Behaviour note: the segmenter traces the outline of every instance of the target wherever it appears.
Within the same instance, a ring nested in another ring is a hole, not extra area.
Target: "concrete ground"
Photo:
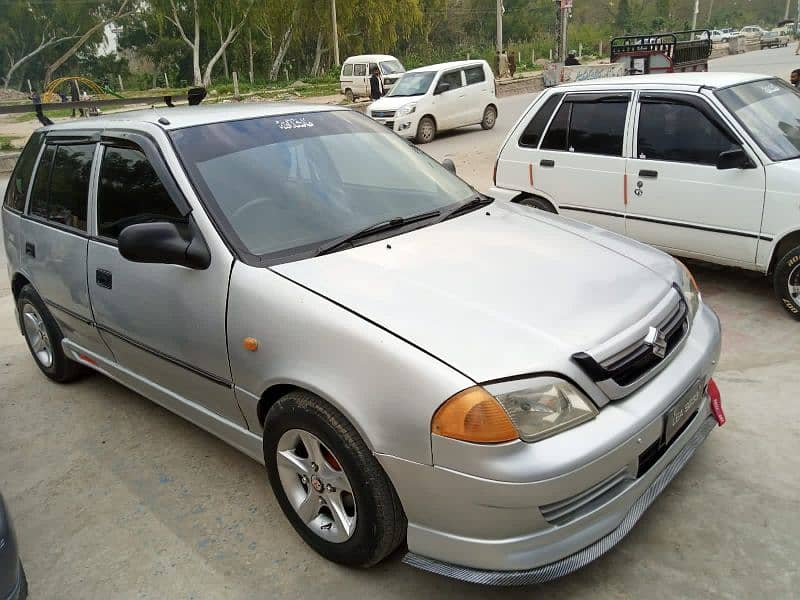
[[[14,323],[11,296],[6,278],[0,278],[0,486],[14,518],[33,598],[301,598],[404,597],[507,598],[555,597],[568,598],[797,598],[800,593],[800,520],[798,516],[800,449],[800,324],[789,319],[775,301],[769,282],[757,274],[696,263],[691,264],[706,301],[719,313],[724,327],[723,351],[717,375],[730,423],[714,433],[623,542],[597,562],[561,580],[532,588],[500,590],[461,584],[402,566],[399,554],[370,571],[349,570],[327,563],[306,547],[285,520],[267,484],[262,467],[201,430],[102,376],[93,376],[66,387],[50,383],[38,372]],[[482,190],[488,187],[495,152],[505,133],[531,98],[518,97],[502,100],[500,120],[495,131],[467,130],[442,137],[425,148],[434,156],[453,156],[462,175]]]

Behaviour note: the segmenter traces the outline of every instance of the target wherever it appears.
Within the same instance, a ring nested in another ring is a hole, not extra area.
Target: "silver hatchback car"
[[[69,382],[88,368],[101,372],[182,416],[265,464],[270,483],[290,523],[308,544],[331,561],[369,567],[407,543],[406,563],[466,581],[521,585],[567,574],[603,554],[626,534],[724,416],[712,375],[720,348],[720,326],[685,267],[665,254],[598,228],[482,196],[430,157],[371,120],[348,110],[298,105],[250,105],[135,112],[47,127],[33,134],[11,178],[2,213],[5,247],[21,330],[41,372],[57,382]]]

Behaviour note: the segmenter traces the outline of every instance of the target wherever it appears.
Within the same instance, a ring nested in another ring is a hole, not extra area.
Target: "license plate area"
[[[702,381],[698,381],[669,409],[665,416],[664,436],[663,439],[665,444],[669,445],[674,438],[682,431],[684,427],[697,412],[701,405],[704,395],[704,390]]]

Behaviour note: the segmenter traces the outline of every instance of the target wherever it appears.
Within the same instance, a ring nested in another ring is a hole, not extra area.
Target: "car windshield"
[[[353,112],[341,110],[276,116],[195,126],[173,131],[171,136],[183,164],[212,216],[219,221],[234,245],[273,264],[312,256],[325,244],[377,223],[439,211],[476,197],[475,191],[423,152],[368,118]],[[434,218],[416,226],[436,223]]]
[[[417,96],[424,95],[428,90],[436,74],[436,71],[424,71],[420,72],[410,72],[403,75],[388,94],[388,96],[396,97],[409,96]]]
[[[800,93],[786,82],[778,79],[769,79],[734,86],[717,91],[716,95],[729,111],[731,111],[768,156],[773,160],[778,161],[792,159],[800,157]]]
[[[399,61],[395,60],[388,61],[379,62],[381,70],[384,75],[399,74],[404,73],[405,69]]]

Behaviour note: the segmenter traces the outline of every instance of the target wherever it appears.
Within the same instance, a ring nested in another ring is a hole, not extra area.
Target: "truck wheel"
[[[403,542],[407,529],[407,521],[396,491],[380,465],[355,429],[339,411],[317,396],[301,389],[286,394],[268,412],[265,423],[263,442],[265,463],[270,483],[284,514],[306,543],[328,560],[350,566],[367,567],[379,563]]]
[[[345,96],[348,102],[352,103],[355,101],[355,97],[353,93],[352,89],[348,88],[345,91]]]
[[[84,366],[68,358],[62,348],[63,335],[57,323],[38,294],[29,283],[23,287],[18,296],[17,305],[20,322],[24,337],[31,353],[37,365],[44,375],[55,382],[66,383],[75,380],[88,371]]]
[[[777,297],[788,313],[796,320],[800,320],[800,246],[793,249],[777,262],[773,277],[774,288]]]

